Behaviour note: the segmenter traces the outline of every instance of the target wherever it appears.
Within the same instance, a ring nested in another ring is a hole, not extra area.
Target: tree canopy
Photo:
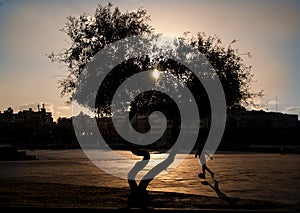
[[[103,49],[106,45],[133,35],[146,35],[160,36],[155,32],[153,27],[149,24],[150,18],[145,9],[141,7],[135,11],[127,12],[121,12],[118,7],[115,7],[110,3],[104,6],[99,4],[93,16],[84,14],[79,17],[68,16],[65,27],[61,31],[67,34],[71,41],[71,46],[58,53],[52,53],[48,55],[51,60],[68,66],[69,75],[59,81],[62,96],[66,97],[68,102],[76,101],[75,89],[75,85],[80,75],[83,71],[85,67],[92,59],[99,50]],[[241,56],[237,54],[237,49],[233,49],[231,44],[226,49],[220,39],[215,35],[207,35],[204,33],[199,33],[195,36],[191,36],[187,33],[183,33],[183,36],[179,37],[180,41],[185,42],[198,49],[209,61],[218,75],[223,87],[226,99],[227,108],[255,106],[254,99],[262,96],[262,92],[251,92],[251,85],[253,81],[252,67],[245,64]],[[98,91],[95,106],[99,115],[106,115],[110,113],[110,107],[112,95],[118,86],[132,75],[144,70],[156,68],[162,71],[169,71],[184,82],[192,92],[198,102],[202,104],[208,102],[207,96],[204,87],[187,68],[175,61],[157,56],[147,56],[140,58],[133,58],[122,63],[118,66],[114,68]],[[139,96],[139,99],[132,103],[132,111],[138,108],[144,108],[155,107],[146,100],[149,94]],[[202,109],[203,114],[209,114],[209,102]],[[161,108],[168,108],[169,104],[168,101],[164,104],[159,104]],[[163,99],[158,97],[155,99],[158,103]],[[90,106],[89,100],[83,103]],[[161,94],[153,93],[152,97]],[[180,50],[180,45],[176,48]]]
[[[61,95],[67,97],[67,101],[71,103],[73,93],[75,88],[75,84],[84,68],[87,63],[91,60],[94,55],[106,45],[115,41],[134,35],[142,35],[146,33],[153,33],[153,28],[147,23],[150,19],[145,9],[141,7],[136,11],[129,12],[127,11],[122,13],[118,7],[113,8],[113,4],[109,3],[105,6],[99,4],[93,16],[84,14],[79,17],[69,16],[64,28],[61,29],[62,32],[66,33],[71,41],[71,45],[68,49],[64,49],[59,53],[52,53],[47,56],[53,61],[51,62],[57,62],[68,66],[69,75],[62,79],[58,82],[61,89]]]

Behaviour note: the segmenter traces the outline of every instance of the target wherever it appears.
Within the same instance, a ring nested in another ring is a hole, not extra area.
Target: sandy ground
[[[234,153],[236,154],[218,154],[214,155],[214,160],[209,162],[208,166],[215,172],[215,178],[219,183],[218,190],[208,185],[202,185],[198,177],[200,167],[198,159],[192,155],[188,157],[177,167],[173,169],[164,171],[164,173],[156,177],[150,184],[148,188],[151,191],[172,192],[190,194],[214,197],[225,196],[232,198],[246,199],[265,200],[275,202],[298,203],[300,196],[300,169],[299,171],[300,160],[299,155],[259,154],[241,153],[243,154]],[[0,161],[0,178],[15,178],[32,182],[39,182],[65,184],[77,186],[88,186],[103,187],[128,188],[128,184],[127,180],[111,175],[99,168],[90,160],[85,155],[81,150],[77,149],[75,150],[37,150],[27,153],[37,156],[39,160],[13,161]],[[124,162],[121,161],[110,166],[118,173],[124,168]],[[105,167],[110,161],[104,161]]]
[[[248,210],[262,210],[259,212],[300,212],[298,171],[299,156],[285,156],[284,160],[289,160],[288,166],[280,155],[255,155],[255,160],[252,155],[234,155],[216,155],[216,159],[210,164],[217,173],[217,179],[221,181],[220,188],[213,185],[204,185],[200,183],[199,179],[194,177],[199,166],[197,160],[192,156],[182,163],[176,170],[172,170],[164,175],[156,178],[148,187],[150,198],[148,205],[149,209],[180,209],[216,211],[221,210]],[[102,172],[92,164],[80,150],[63,150],[55,151],[41,150],[33,153],[38,156],[38,161],[12,161],[0,163],[0,212],[6,212],[18,208],[38,208],[44,210],[51,208],[67,208],[76,209],[80,208],[96,210],[111,209],[126,209],[130,192],[127,181],[112,176]],[[294,202],[287,202],[281,199],[274,199],[278,194]],[[265,171],[253,173],[253,169]],[[232,162],[238,164],[232,169]],[[288,173],[289,179],[284,179]]]
[[[48,208],[52,207],[77,208],[127,208],[129,189],[123,188],[97,187],[89,186],[81,186],[65,184],[46,183],[25,181],[16,179],[10,179],[0,178],[0,207],[37,207]],[[149,207],[152,208],[175,208],[198,209],[233,209],[237,210],[241,209],[254,210],[260,210],[265,209],[274,211],[279,210],[290,211],[300,210],[299,205],[293,205],[291,206],[283,203],[253,200],[249,199],[229,199],[225,197],[221,197],[217,198],[208,196],[183,194],[179,193],[161,192],[149,191],[150,198]]]

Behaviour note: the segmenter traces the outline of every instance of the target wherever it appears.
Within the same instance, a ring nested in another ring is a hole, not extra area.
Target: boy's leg
[[[214,178],[214,172],[213,172],[207,167],[206,166],[206,170],[210,173],[212,178]]]
[[[202,167],[202,172],[205,180],[206,176],[206,168],[207,170],[206,164],[203,164]]]

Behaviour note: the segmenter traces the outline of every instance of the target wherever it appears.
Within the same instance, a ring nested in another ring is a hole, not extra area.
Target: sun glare
[[[155,79],[156,80],[157,80],[160,74],[158,70],[156,69],[154,69],[152,74]]]

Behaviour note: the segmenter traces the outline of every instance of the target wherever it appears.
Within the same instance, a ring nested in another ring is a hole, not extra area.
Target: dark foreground
[[[127,205],[129,189],[123,188],[94,187],[88,186],[78,186],[62,184],[27,182],[19,180],[5,179],[0,179],[0,206],[1,212],[5,212],[17,210],[23,211],[40,212],[44,210],[60,211],[61,210],[70,210],[73,212],[138,212],[141,210],[135,209],[126,209]],[[221,198],[198,195],[150,191],[149,193],[151,198],[147,212],[181,212],[194,211],[209,212],[213,211],[220,212],[246,211],[265,212],[300,212],[300,204],[285,204],[283,203],[245,199],[231,198]]]

